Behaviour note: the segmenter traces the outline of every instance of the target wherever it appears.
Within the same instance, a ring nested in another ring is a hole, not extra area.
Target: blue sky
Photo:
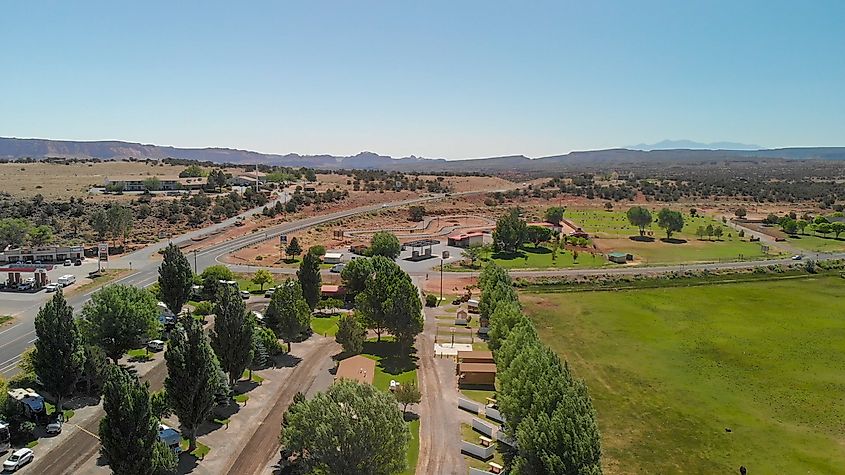
[[[232,2],[2,2],[0,15],[0,136],[85,140],[111,139],[190,147],[221,146],[273,152],[352,154],[365,150],[396,156],[463,158],[512,154],[536,156],[682,138],[706,142],[726,140],[772,146],[845,145],[845,1],[588,1],[547,2],[444,1]]]

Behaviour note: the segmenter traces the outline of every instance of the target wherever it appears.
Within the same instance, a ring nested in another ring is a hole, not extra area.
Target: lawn
[[[650,242],[629,239],[633,236],[639,236],[639,229],[628,222],[625,211],[575,210],[567,210],[566,217],[580,226],[589,233],[598,237],[594,241],[602,250],[631,253],[636,259],[645,264],[670,264],[686,262],[702,262],[756,259],[765,257],[760,244],[741,239],[737,235],[737,231],[727,225],[707,216],[692,217],[684,210],[684,226],[681,232],[673,234],[673,239],[687,242],[664,242],[665,232],[655,224],[659,209],[651,209],[652,215],[655,221],[647,230],[652,232],[654,240]],[[724,230],[724,236],[719,240],[706,238],[700,239],[695,235],[697,228],[709,226],[720,227]]]
[[[568,361],[577,376],[586,379],[596,406],[603,439],[605,473],[735,473],[742,464],[752,473],[840,473],[845,463],[843,424],[845,417],[842,395],[845,390],[845,321],[841,304],[845,280],[835,275],[811,278],[682,288],[663,288],[612,292],[524,293],[522,299],[543,340]]]
[[[362,355],[377,361],[373,384],[378,389],[388,391],[390,381],[395,380],[401,384],[412,381],[416,381],[416,355],[399,355],[398,344],[389,337],[382,336],[381,342],[377,342],[373,338],[364,343]]]
[[[787,239],[789,245],[803,250],[819,252],[838,252],[845,251],[845,237],[840,237],[840,239],[835,239],[833,235],[825,237],[814,235],[800,235],[790,236]]]
[[[339,316],[320,317],[312,316],[311,321],[311,327],[314,333],[325,336],[332,337],[336,335],[338,328],[337,323],[339,319]]]
[[[553,250],[542,245],[536,248],[532,244],[523,246],[520,252],[514,254],[504,253],[488,253],[481,258],[491,260],[500,266],[509,269],[546,268],[599,267],[610,264],[601,252],[594,253],[579,251],[577,260],[571,251],[558,252],[556,258],[552,259]]]
[[[420,423],[418,418],[415,418],[407,423],[411,437],[409,443],[407,450],[407,468],[403,473],[403,475],[411,475],[415,474],[419,451],[419,425]]]

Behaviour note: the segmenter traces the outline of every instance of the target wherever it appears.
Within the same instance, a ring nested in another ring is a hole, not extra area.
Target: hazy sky
[[[190,147],[221,146],[273,152],[352,154],[365,150],[397,156],[460,158],[513,154],[536,156],[681,138],[706,142],[726,140],[772,146],[845,145],[845,1],[606,1],[506,2],[485,1],[191,2],[110,2],[3,2],[0,9],[0,136],[85,140],[111,139]]]

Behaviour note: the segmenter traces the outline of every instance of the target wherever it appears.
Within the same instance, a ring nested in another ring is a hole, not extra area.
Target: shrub
[[[209,315],[212,311],[213,306],[210,301],[202,301],[197,303],[195,307],[194,314],[198,315],[203,316]]]
[[[432,294],[427,294],[429,295],[426,295],[425,303],[427,307],[435,307],[437,306],[438,300],[437,296],[436,296]]]

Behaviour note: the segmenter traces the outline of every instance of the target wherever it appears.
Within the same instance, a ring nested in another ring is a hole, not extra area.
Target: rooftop
[[[493,363],[458,363],[458,373],[496,373],[497,371],[496,365]]]
[[[474,351],[458,351],[457,357],[459,361],[464,358],[480,359],[484,358],[493,361],[493,356],[492,351],[472,350]]]

